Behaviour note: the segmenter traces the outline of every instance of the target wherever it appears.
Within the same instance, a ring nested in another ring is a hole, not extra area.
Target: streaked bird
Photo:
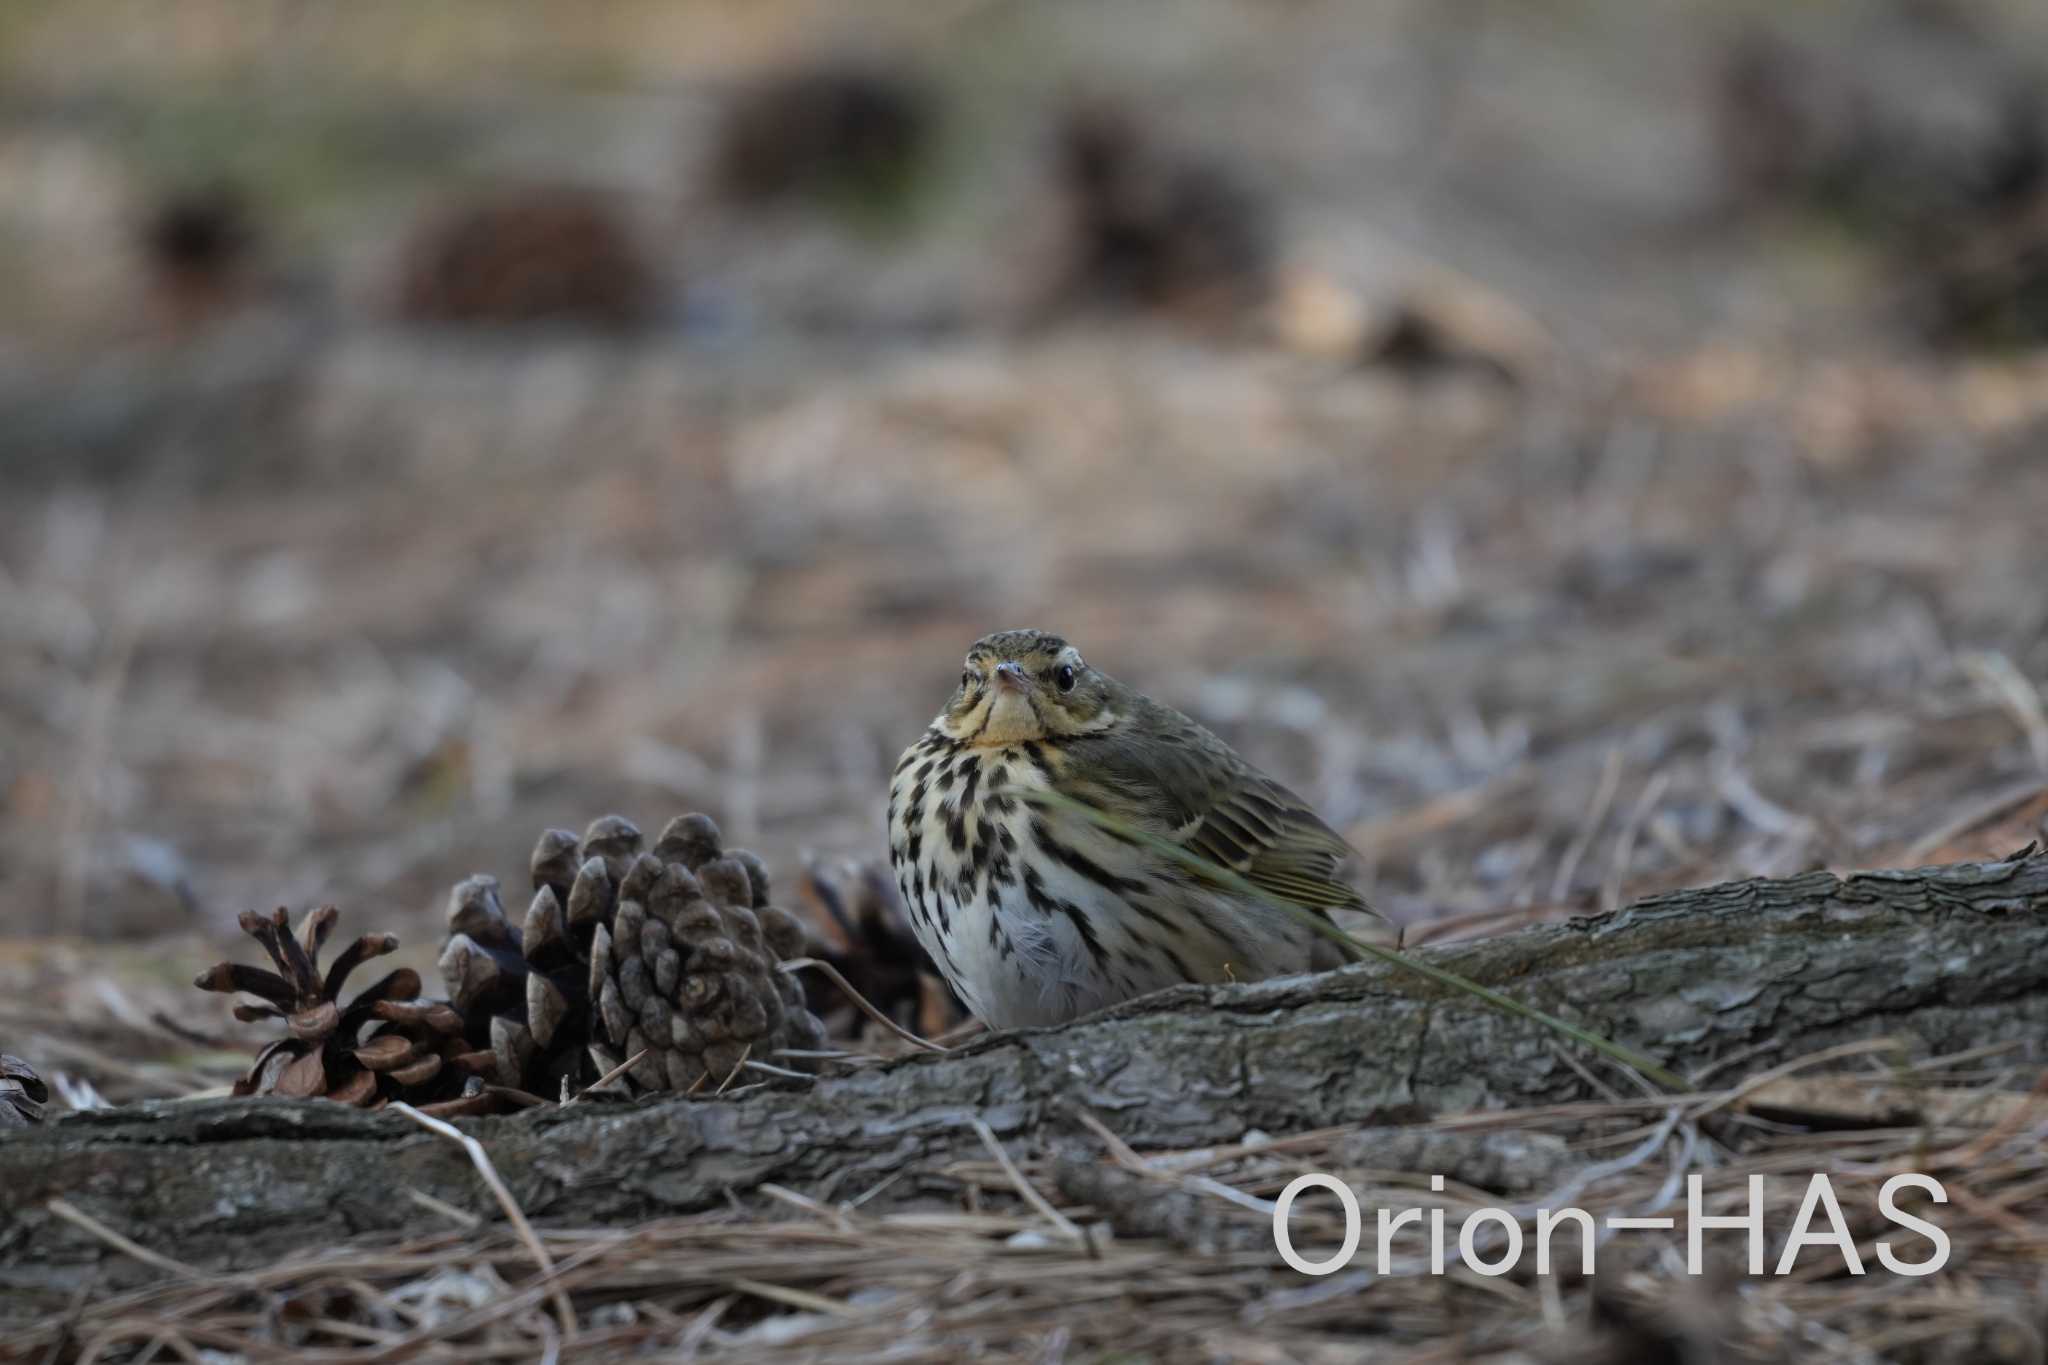
[[[1338,965],[1339,951],[1279,903],[1321,914],[1366,906],[1341,876],[1350,848],[1304,802],[1194,721],[1091,667],[1068,641],[1040,630],[988,634],[968,651],[958,687],[923,735],[904,752],[892,775],[888,810],[891,856],[915,933],[965,1004],[997,1028],[1054,1024],[1172,984],[1256,979]],[[1067,803],[1086,805],[1109,819],[1099,824]],[[1201,864],[1236,874],[1220,878]],[[1175,858],[1165,844],[1195,857]]]

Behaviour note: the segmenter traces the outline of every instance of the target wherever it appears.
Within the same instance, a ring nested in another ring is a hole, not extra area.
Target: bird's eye
[[[1055,677],[1056,684],[1060,692],[1065,693],[1071,692],[1076,684],[1077,676],[1075,668],[1071,665],[1062,665],[1057,671]]]

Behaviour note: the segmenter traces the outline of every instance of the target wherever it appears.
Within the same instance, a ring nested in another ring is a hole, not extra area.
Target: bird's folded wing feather
[[[1353,853],[1345,841],[1289,790],[1257,771],[1214,735],[1175,714],[1137,744],[1105,738],[1082,768],[1092,779],[1068,794],[1172,838],[1188,851],[1236,873],[1267,895],[1311,910],[1367,909],[1359,894],[1341,879],[1341,869]]]

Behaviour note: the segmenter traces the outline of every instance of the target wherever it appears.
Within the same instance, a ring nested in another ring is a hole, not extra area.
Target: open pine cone
[[[967,1013],[941,978],[910,927],[896,881],[884,862],[870,860],[808,866],[802,888],[804,906],[815,946],[812,955],[833,965],[855,990],[896,1023],[929,1038],[966,1020]],[[822,1013],[834,1037],[861,1038],[870,1020],[849,1002],[834,1002]]]
[[[288,1034],[262,1048],[249,1072],[234,1084],[234,1094],[326,1098],[363,1108],[377,1108],[393,1100],[403,1100],[431,1113],[471,1113],[491,1106],[479,1074],[489,1062],[465,1044],[462,1016],[445,1001],[422,1001],[420,975],[408,967],[392,971],[342,1006],[339,997],[349,975],[364,961],[394,951],[399,941],[391,934],[366,934],[342,951],[323,976],[318,958],[340,912],[327,905],[308,913],[295,936],[282,907],[268,916],[245,911],[240,917],[241,928],[264,946],[277,971],[223,961],[195,978],[195,986],[213,992],[245,992],[269,1003],[235,1006],[235,1017],[246,1022],[267,1018],[284,1019]]]
[[[593,1081],[637,1057],[626,1077],[637,1091],[687,1091],[728,1083],[749,1058],[789,1065],[781,1051],[817,1049],[825,1037],[798,984],[777,965],[803,951],[804,934],[796,917],[768,903],[767,871],[752,853],[724,850],[717,826],[704,815],[686,815],[671,822],[647,852],[639,829],[619,815],[599,818],[581,836],[555,829],[543,833],[530,860],[534,895],[520,925],[506,916],[495,877],[475,876],[455,886],[449,902],[450,935],[440,963],[449,992],[469,1023],[470,1044],[491,1049],[496,1083],[548,1094]]]
[[[28,1063],[12,1055],[0,1054],[0,1129],[29,1126],[40,1122],[43,1116],[43,1107],[48,1098],[48,1091],[44,1083]]]

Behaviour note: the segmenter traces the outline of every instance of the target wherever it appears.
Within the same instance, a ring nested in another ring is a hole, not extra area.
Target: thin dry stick
[[[931,1041],[948,1049],[957,1046],[963,1042],[988,1032],[988,1026],[980,1019],[970,1017],[942,1031]]]
[[[1396,849],[1424,835],[1440,832],[1480,814],[1527,783],[1534,776],[1534,768],[1524,765],[1473,787],[1442,795],[1420,806],[1385,819],[1355,824],[1346,831],[1346,841],[1363,854],[1375,854]]]
[[[79,1227],[98,1239],[137,1260],[170,1274],[194,1281],[203,1281],[208,1277],[194,1267],[146,1248],[103,1224],[62,1198],[53,1198],[44,1206],[52,1213]]]
[[[472,1230],[481,1225],[483,1220],[479,1217],[413,1187],[407,1187],[406,1194],[416,1204],[446,1218],[467,1230]]]
[[[1618,838],[1608,875],[1603,883],[1599,902],[1602,913],[1612,913],[1619,907],[1622,888],[1634,856],[1636,841],[1642,827],[1672,781],[1670,771],[1662,771],[1652,777],[1626,815]]]
[[[745,1278],[734,1278],[729,1282],[734,1288],[761,1298],[804,1310],[839,1317],[859,1316],[859,1310],[852,1306],[824,1296],[788,1287]]]
[[[2048,793],[2048,786],[2035,777],[1995,792],[1991,796],[1968,805],[1959,813],[1908,846],[1898,860],[1904,866],[1917,866],[1938,849],[2043,793]]]
[[[81,1281],[35,1365],[51,1365],[60,1358],[76,1332],[87,1302],[98,1282],[98,1276],[94,1275]]]
[[[1955,1165],[1972,1166],[2012,1134],[2026,1119],[2031,1106],[2023,1103],[2014,1106],[1989,1129],[1975,1140],[1949,1154]],[[2029,1097],[2048,1097],[2048,1071],[2043,1071],[2029,1093]]]
[[[86,864],[96,799],[95,790],[111,753],[121,699],[127,683],[135,651],[161,587],[144,591],[144,602],[117,613],[109,631],[107,653],[89,681],[77,749],[69,766],[75,777],[68,790],[60,819],[60,846],[65,850],[59,872],[58,901],[64,925],[74,937],[84,936]]]
[[[739,1060],[713,1093],[723,1096],[744,1067],[750,1055],[752,1044],[750,1041],[744,1048]]]
[[[829,1206],[789,1188],[772,1182],[762,1182],[757,1188],[762,1194],[806,1211],[823,1220],[833,1223],[839,1231],[851,1234],[854,1230],[845,1208]]]
[[[565,1103],[569,1104],[576,1103],[594,1091],[599,1090],[616,1080],[647,1056],[652,1048],[644,1048],[630,1058],[611,1069],[594,1082],[580,1090]]]
[[[1562,900],[1568,892],[1579,865],[1604,822],[1619,786],[1623,757],[1621,745],[1609,747],[1591,806],[1583,823],[1564,853],[1552,882],[1549,897],[1554,901]]]
[[[1799,1057],[1750,1076],[1733,1089],[1707,1100],[1688,1114],[1688,1121],[1695,1122],[1741,1100],[1765,1085],[1815,1066],[1860,1055],[1903,1051],[1902,1039],[1890,1035],[1877,1038],[1853,1041]]]
[[[412,1120],[421,1126],[462,1146],[542,1272],[543,1278],[552,1280],[556,1273],[554,1262],[497,1172],[481,1143],[442,1120],[428,1116],[405,1102],[393,1102],[388,1109]],[[564,1289],[558,1283],[551,1286],[551,1296],[565,1340],[575,1341],[576,1327],[574,1312]]]
[[[1084,1241],[1080,1228],[1063,1215],[1033,1187],[1003,1148],[992,1129],[981,1118],[975,1117],[968,1120],[976,1133],[1022,1197],[1063,1235],[1077,1242]]]
[[[780,965],[782,970],[793,973],[804,968],[816,968],[832,981],[861,1012],[899,1038],[915,1046],[937,1053],[945,1053],[951,1049],[925,1039],[903,1028],[865,998],[829,963],[819,959],[805,957],[785,960]]]
[[[1160,1175],[1143,1156],[1107,1127],[1099,1118],[1084,1108],[1075,1108],[1075,1117],[1102,1141],[1118,1164],[1128,1170],[1147,1175]]]
[[[2004,708],[2027,739],[2037,767],[2048,772],[2048,706],[2035,686],[2002,651],[1966,653],[1957,662]]]

